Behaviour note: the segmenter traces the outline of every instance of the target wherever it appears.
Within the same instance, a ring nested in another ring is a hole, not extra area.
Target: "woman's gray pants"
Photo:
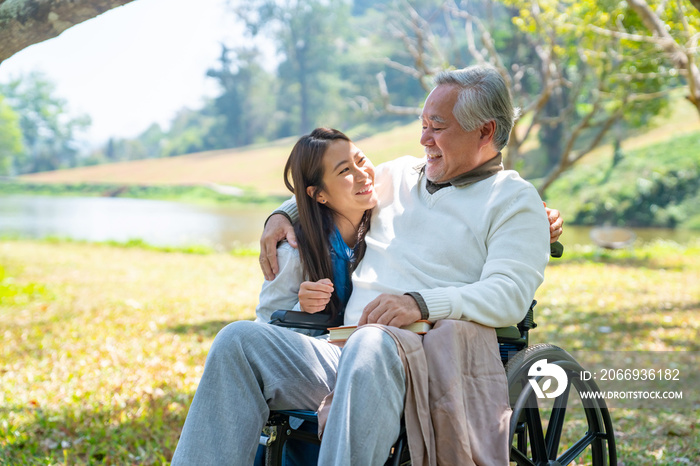
[[[359,328],[342,350],[326,341],[304,336],[290,330],[256,322],[240,321],[229,325],[219,332],[210,350],[203,375],[189,411],[171,465],[252,465],[262,429],[272,409],[303,409],[316,411],[328,392],[335,391],[321,447],[319,465],[381,465],[386,461],[391,447],[398,437],[405,393],[404,370],[394,342],[390,335],[376,327]]]

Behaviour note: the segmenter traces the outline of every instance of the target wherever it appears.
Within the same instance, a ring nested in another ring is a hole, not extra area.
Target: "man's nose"
[[[425,146],[432,145],[433,141],[432,136],[429,130],[424,130],[421,135],[420,142],[421,145]]]

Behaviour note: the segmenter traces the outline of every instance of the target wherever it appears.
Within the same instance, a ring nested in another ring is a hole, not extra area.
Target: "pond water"
[[[92,241],[113,240],[123,242],[132,239],[140,239],[150,244],[161,246],[205,245],[218,249],[226,250],[258,243],[263,224],[268,213],[259,209],[235,208],[223,206],[201,206],[174,202],[121,198],[93,197],[62,197],[11,195],[0,197],[0,235],[39,238],[53,236]]]
[[[239,246],[257,246],[264,221],[269,212],[265,209],[218,206],[203,206],[172,202],[122,198],[29,196],[21,195],[0,195],[0,235],[39,238],[50,236],[65,237],[81,240],[96,241],[140,239],[150,244],[161,246],[205,245],[221,250],[229,250]],[[685,244],[692,239],[700,236],[699,232],[664,229],[634,229],[638,244],[662,238]],[[565,233],[561,240],[565,245],[592,244],[589,235],[591,228],[565,225]]]

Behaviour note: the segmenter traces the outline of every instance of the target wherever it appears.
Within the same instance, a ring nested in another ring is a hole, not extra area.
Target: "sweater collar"
[[[426,179],[426,189],[431,195],[443,188],[451,186],[460,187],[465,187],[488,178],[500,171],[504,169],[502,162],[502,154],[499,152],[496,156],[479,166],[444,183],[435,183]],[[420,171],[420,176],[423,176],[425,171],[425,162],[415,168]]]

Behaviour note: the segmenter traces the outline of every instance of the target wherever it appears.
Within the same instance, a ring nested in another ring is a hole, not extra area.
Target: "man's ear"
[[[483,125],[480,129],[480,146],[482,146],[492,142],[495,135],[496,127],[496,120],[491,120]]]
[[[480,138],[482,139],[487,138],[491,138],[494,136],[496,128],[496,124],[495,120],[492,120],[482,125],[480,133]]]

